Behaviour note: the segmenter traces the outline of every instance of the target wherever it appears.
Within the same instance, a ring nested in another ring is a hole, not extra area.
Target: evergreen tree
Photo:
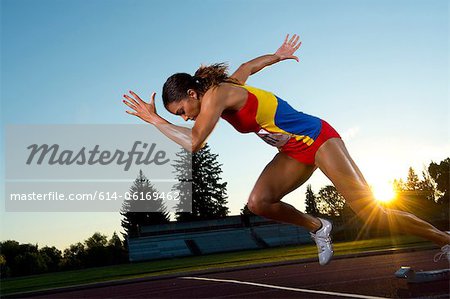
[[[408,170],[408,173],[407,180],[404,187],[406,191],[413,191],[420,190],[420,181],[418,175],[417,175],[412,167],[411,166]]]
[[[395,192],[399,192],[404,191],[404,183],[402,179],[401,178],[399,179],[394,179],[393,184],[393,188]]]
[[[244,215],[251,216],[256,215],[248,208],[248,204],[245,204],[243,208],[241,209],[240,214],[240,215]]]
[[[176,161],[175,167],[179,183],[174,188],[180,192],[180,201],[177,207],[176,217],[178,221],[204,220],[222,218],[226,216],[229,212],[227,205],[226,187],[227,183],[221,181],[221,166],[217,160],[218,155],[211,153],[209,146],[205,145],[203,149],[191,155],[184,149],[176,155],[181,159]],[[188,210],[192,198],[192,212],[187,212],[182,212]]]
[[[428,171],[429,170],[424,170],[422,173],[423,178],[424,179],[419,182],[419,189],[425,199],[433,203],[435,203],[437,198],[436,197],[438,192],[436,188],[436,184],[433,180]]]
[[[428,169],[422,172],[423,179],[420,179],[411,166],[408,170],[407,178],[405,182],[401,180],[394,180],[394,185],[397,195],[395,201],[391,203],[391,207],[395,209],[407,211],[421,218],[427,219],[429,221],[433,222],[433,218],[439,218],[441,213],[441,208],[438,203],[439,192],[436,187],[437,185]]]
[[[308,214],[316,216],[320,214],[317,205],[317,200],[316,196],[312,190],[311,186],[309,183],[307,186],[305,204],[305,212]]]
[[[172,190],[179,193],[179,201],[176,207],[177,212],[176,215],[176,219],[179,221],[188,220],[192,210],[192,202],[193,198],[192,191],[192,186],[193,182],[192,175],[192,157],[191,153],[183,149],[175,155],[178,157],[178,158],[172,166],[175,168],[176,177],[179,182],[173,186]]]
[[[250,220],[251,216],[257,216],[248,208],[248,204],[245,204],[243,208],[241,209],[240,214],[241,218],[241,222],[243,223],[245,227],[250,227]],[[253,234],[253,231],[250,232]]]
[[[338,192],[334,186],[329,185],[322,188],[319,192],[318,199],[320,213],[332,216],[340,216],[342,211],[344,207],[345,201],[344,197]]]
[[[141,170],[133,185],[129,190],[130,200],[124,200],[120,214],[124,217],[121,222],[121,224],[125,231],[123,235],[125,237],[134,237],[138,236],[140,227],[148,225],[162,224],[170,222],[170,218],[162,199],[159,197],[159,193],[156,189],[145,176]]]
[[[421,180],[412,167],[409,168],[407,178],[405,183],[402,179],[397,180],[395,179],[393,183],[394,189],[400,197],[408,197],[412,200],[427,200],[433,203],[437,202],[440,194],[440,189],[439,191],[438,186],[430,172],[430,169],[434,170],[431,165],[434,163],[432,163],[429,168],[424,170],[422,173],[423,180],[422,178]]]

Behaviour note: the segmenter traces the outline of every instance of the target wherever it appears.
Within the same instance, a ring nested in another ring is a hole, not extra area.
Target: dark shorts
[[[321,119],[322,125],[321,130],[318,136],[314,142],[309,146],[302,142],[292,139],[282,147],[281,147],[280,151],[284,153],[302,163],[309,165],[315,165],[315,156],[320,146],[328,140],[332,138],[341,138],[335,129],[325,121]]]

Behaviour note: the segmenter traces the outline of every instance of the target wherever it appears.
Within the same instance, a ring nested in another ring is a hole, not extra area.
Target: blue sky
[[[350,152],[371,184],[380,185],[406,175],[408,167],[412,166],[420,173],[426,164],[446,158],[450,152],[448,83],[449,79],[448,0],[421,1],[319,1],[231,0],[184,1],[76,0],[1,0],[1,98],[2,126],[9,124],[117,124],[140,123],[139,119],[125,115],[121,95],[132,89],[146,99],[156,90],[158,111],[166,118],[180,125],[184,122],[165,112],[158,96],[167,77],[176,72],[194,72],[201,63],[228,62],[232,72],[242,63],[257,56],[274,52],[283,40],[286,33],[298,33],[303,43],[299,51],[300,63],[286,61],[266,69],[249,79],[248,84],[274,92],[299,110],[324,118],[340,132]],[[6,213],[2,204],[1,213],[1,240],[10,239],[64,248],[99,231],[110,236],[113,231],[120,231],[120,216],[112,213]],[[253,135],[241,135],[225,122],[221,121],[208,141],[223,165],[223,179],[228,182],[229,205],[233,214],[239,212],[260,172],[277,152]],[[305,186],[287,196],[286,201],[303,210]],[[318,172],[309,180],[316,192],[329,181]],[[2,178],[4,178],[4,159],[2,159]],[[0,189],[4,201],[4,183]]]

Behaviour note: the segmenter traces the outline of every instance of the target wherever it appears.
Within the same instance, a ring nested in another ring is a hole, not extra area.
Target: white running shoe
[[[319,262],[320,265],[324,265],[328,264],[331,259],[333,255],[333,247],[330,235],[332,229],[332,225],[330,221],[324,219],[318,218],[322,222],[322,227],[314,233],[310,233],[318,248]]]
[[[441,252],[436,254],[434,257],[434,262],[436,262],[438,261],[445,256],[450,263],[450,244],[448,244],[441,247]],[[447,234],[450,234],[450,231],[446,231]]]
[[[448,260],[450,263],[450,244],[446,245],[441,248],[441,252],[436,254],[434,257],[434,262],[436,262],[440,260],[441,258],[445,256]]]

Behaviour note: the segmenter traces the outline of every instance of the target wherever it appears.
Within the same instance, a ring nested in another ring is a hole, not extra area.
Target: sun
[[[373,193],[376,200],[383,203],[388,203],[392,201],[396,197],[396,193],[394,190],[392,185],[388,183],[384,184],[373,185],[372,189]]]

